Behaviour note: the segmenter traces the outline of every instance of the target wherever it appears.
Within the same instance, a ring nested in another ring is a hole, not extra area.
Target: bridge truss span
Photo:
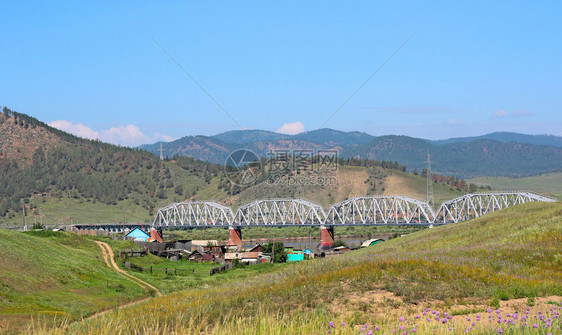
[[[324,222],[326,215],[323,208],[319,205],[305,200],[297,199],[269,199],[265,200],[258,200],[245,205],[239,208],[235,215],[234,224],[242,226],[257,225],[270,225],[274,226],[293,225],[320,225]]]
[[[555,200],[539,195],[528,192],[508,191],[510,192],[488,193],[480,193],[468,194],[443,203],[436,213],[434,222],[439,223],[455,223],[475,218],[512,206],[525,203],[537,201],[548,202],[555,202]]]
[[[433,223],[434,213],[430,206],[425,202],[404,196],[371,196],[367,197],[356,197],[333,205],[328,212],[325,224],[335,225],[346,224],[362,224],[366,225],[385,224],[429,224]]]
[[[230,226],[234,218],[234,213],[229,207],[213,202],[188,202],[174,203],[168,206],[159,209],[153,222],[154,226],[164,226],[171,227],[176,226],[187,227],[191,226],[195,227],[204,226]]]
[[[327,214],[319,204],[300,199],[273,199],[257,200],[242,206],[234,213],[229,207],[213,202],[204,201],[175,203],[158,210],[152,225],[158,227],[197,227],[214,226],[231,227],[254,226],[296,226],[303,225],[326,226],[349,225],[438,225],[459,222],[475,218],[516,205],[534,201],[555,202],[555,200],[529,192],[508,192],[468,194],[443,203],[436,212],[426,202],[404,196],[368,196],[349,199],[331,206]]]

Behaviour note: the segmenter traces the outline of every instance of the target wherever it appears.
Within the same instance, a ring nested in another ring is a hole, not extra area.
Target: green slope
[[[493,177],[483,177],[466,180],[469,182],[481,186],[489,186],[494,190],[525,190],[537,192],[556,197],[560,200],[562,200],[562,173],[551,173],[521,178]]]
[[[49,320],[55,315],[59,320],[68,317],[74,319],[142,297],[146,294],[140,287],[124,279],[106,266],[103,260],[100,248],[91,240],[71,233],[43,231],[23,233],[0,229],[0,302],[0,329],[15,328],[26,324],[31,317]]]
[[[551,296],[546,300],[559,307],[562,294],[562,203],[532,203],[511,208],[474,220],[421,231],[371,247],[336,257],[308,261],[289,265],[277,271],[220,287],[195,289],[156,299],[121,312],[79,324],[71,328],[69,332],[92,333],[118,329],[125,333],[142,333],[146,328],[155,333],[280,334],[301,334],[324,333],[328,330],[328,321],[336,321],[338,334],[357,334],[362,324],[379,325],[388,333],[399,325],[411,327],[416,313],[420,314],[426,307],[444,310],[453,315],[483,313],[488,306],[500,307],[499,314],[511,310],[501,301],[516,298],[525,298],[529,306],[534,306],[535,298]],[[460,334],[471,325],[458,316],[449,323],[456,328],[448,331],[449,326],[436,322],[419,325],[421,334]],[[544,334],[544,323],[540,333],[517,320],[517,326],[501,325],[512,334]],[[473,333],[498,333],[495,323],[481,322]],[[412,321],[400,323],[397,316],[403,316]],[[555,319],[552,328],[560,327],[559,319]],[[339,326],[340,322],[345,322],[347,326]]]

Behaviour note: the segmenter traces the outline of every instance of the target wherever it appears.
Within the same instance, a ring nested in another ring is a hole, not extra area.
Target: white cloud
[[[278,133],[280,133],[289,135],[293,135],[301,133],[305,131],[305,127],[300,121],[296,121],[298,122],[284,124],[284,125],[275,131]]]
[[[157,138],[159,139],[157,140],[161,140],[165,142],[169,142],[174,140],[176,139],[170,136],[158,133],[154,133],[153,136]]]
[[[499,119],[508,117],[508,113],[504,110],[499,110],[495,112],[494,112],[492,116],[494,118]]]
[[[75,124],[71,122],[64,120],[57,120],[49,123],[50,126],[59,129],[73,134],[80,137],[90,139],[98,139],[99,133],[95,131],[81,123]]]
[[[138,143],[144,141],[146,137],[140,130],[137,126],[131,124],[124,126],[112,127],[108,129],[100,131],[99,139],[104,142],[117,143]]]
[[[49,122],[49,126],[68,132],[77,136],[89,139],[96,139],[105,142],[132,147],[147,143],[151,143],[162,140],[163,141],[171,141],[174,139],[169,136],[157,133],[153,133],[152,136],[148,136],[141,131],[136,125],[131,124],[123,126],[123,125],[97,131],[81,123],[75,124],[66,120],[58,120]]]

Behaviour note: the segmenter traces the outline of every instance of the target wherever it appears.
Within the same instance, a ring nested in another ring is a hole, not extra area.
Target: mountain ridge
[[[163,144],[165,156],[184,155],[218,164],[224,163],[229,153],[238,149],[248,149],[254,151],[260,157],[270,157],[274,150],[290,151],[295,150],[308,150],[314,152],[322,150],[337,150],[340,158],[365,158],[379,160],[396,161],[407,166],[411,171],[424,169],[427,158],[427,152],[431,154],[435,170],[441,173],[462,177],[493,176],[519,177],[551,172],[560,171],[562,164],[562,137],[550,135],[532,135],[504,132],[499,132],[473,137],[447,139],[434,141],[402,135],[394,135],[374,136],[357,131],[346,132],[326,128],[293,135],[288,135],[259,130],[238,130],[211,136],[187,136],[171,142],[145,145],[138,147],[159,155],[159,144]]]

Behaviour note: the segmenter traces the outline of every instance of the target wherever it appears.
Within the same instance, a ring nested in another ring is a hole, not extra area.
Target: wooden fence
[[[195,272],[194,268],[190,270],[188,269],[166,268],[155,268],[151,266],[147,268],[141,267],[132,263],[125,261],[125,267],[139,272],[147,272],[153,274],[151,273],[163,272],[168,275],[188,275],[192,274],[192,276]]]
[[[120,249],[119,252],[120,258],[133,257],[141,257],[146,255],[147,254],[147,250],[142,250],[124,249]]]
[[[226,270],[231,269],[235,267],[235,264],[231,263],[227,263],[221,266],[217,267],[215,267],[210,269],[210,274],[211,276],[215,274],[220,273]]]

